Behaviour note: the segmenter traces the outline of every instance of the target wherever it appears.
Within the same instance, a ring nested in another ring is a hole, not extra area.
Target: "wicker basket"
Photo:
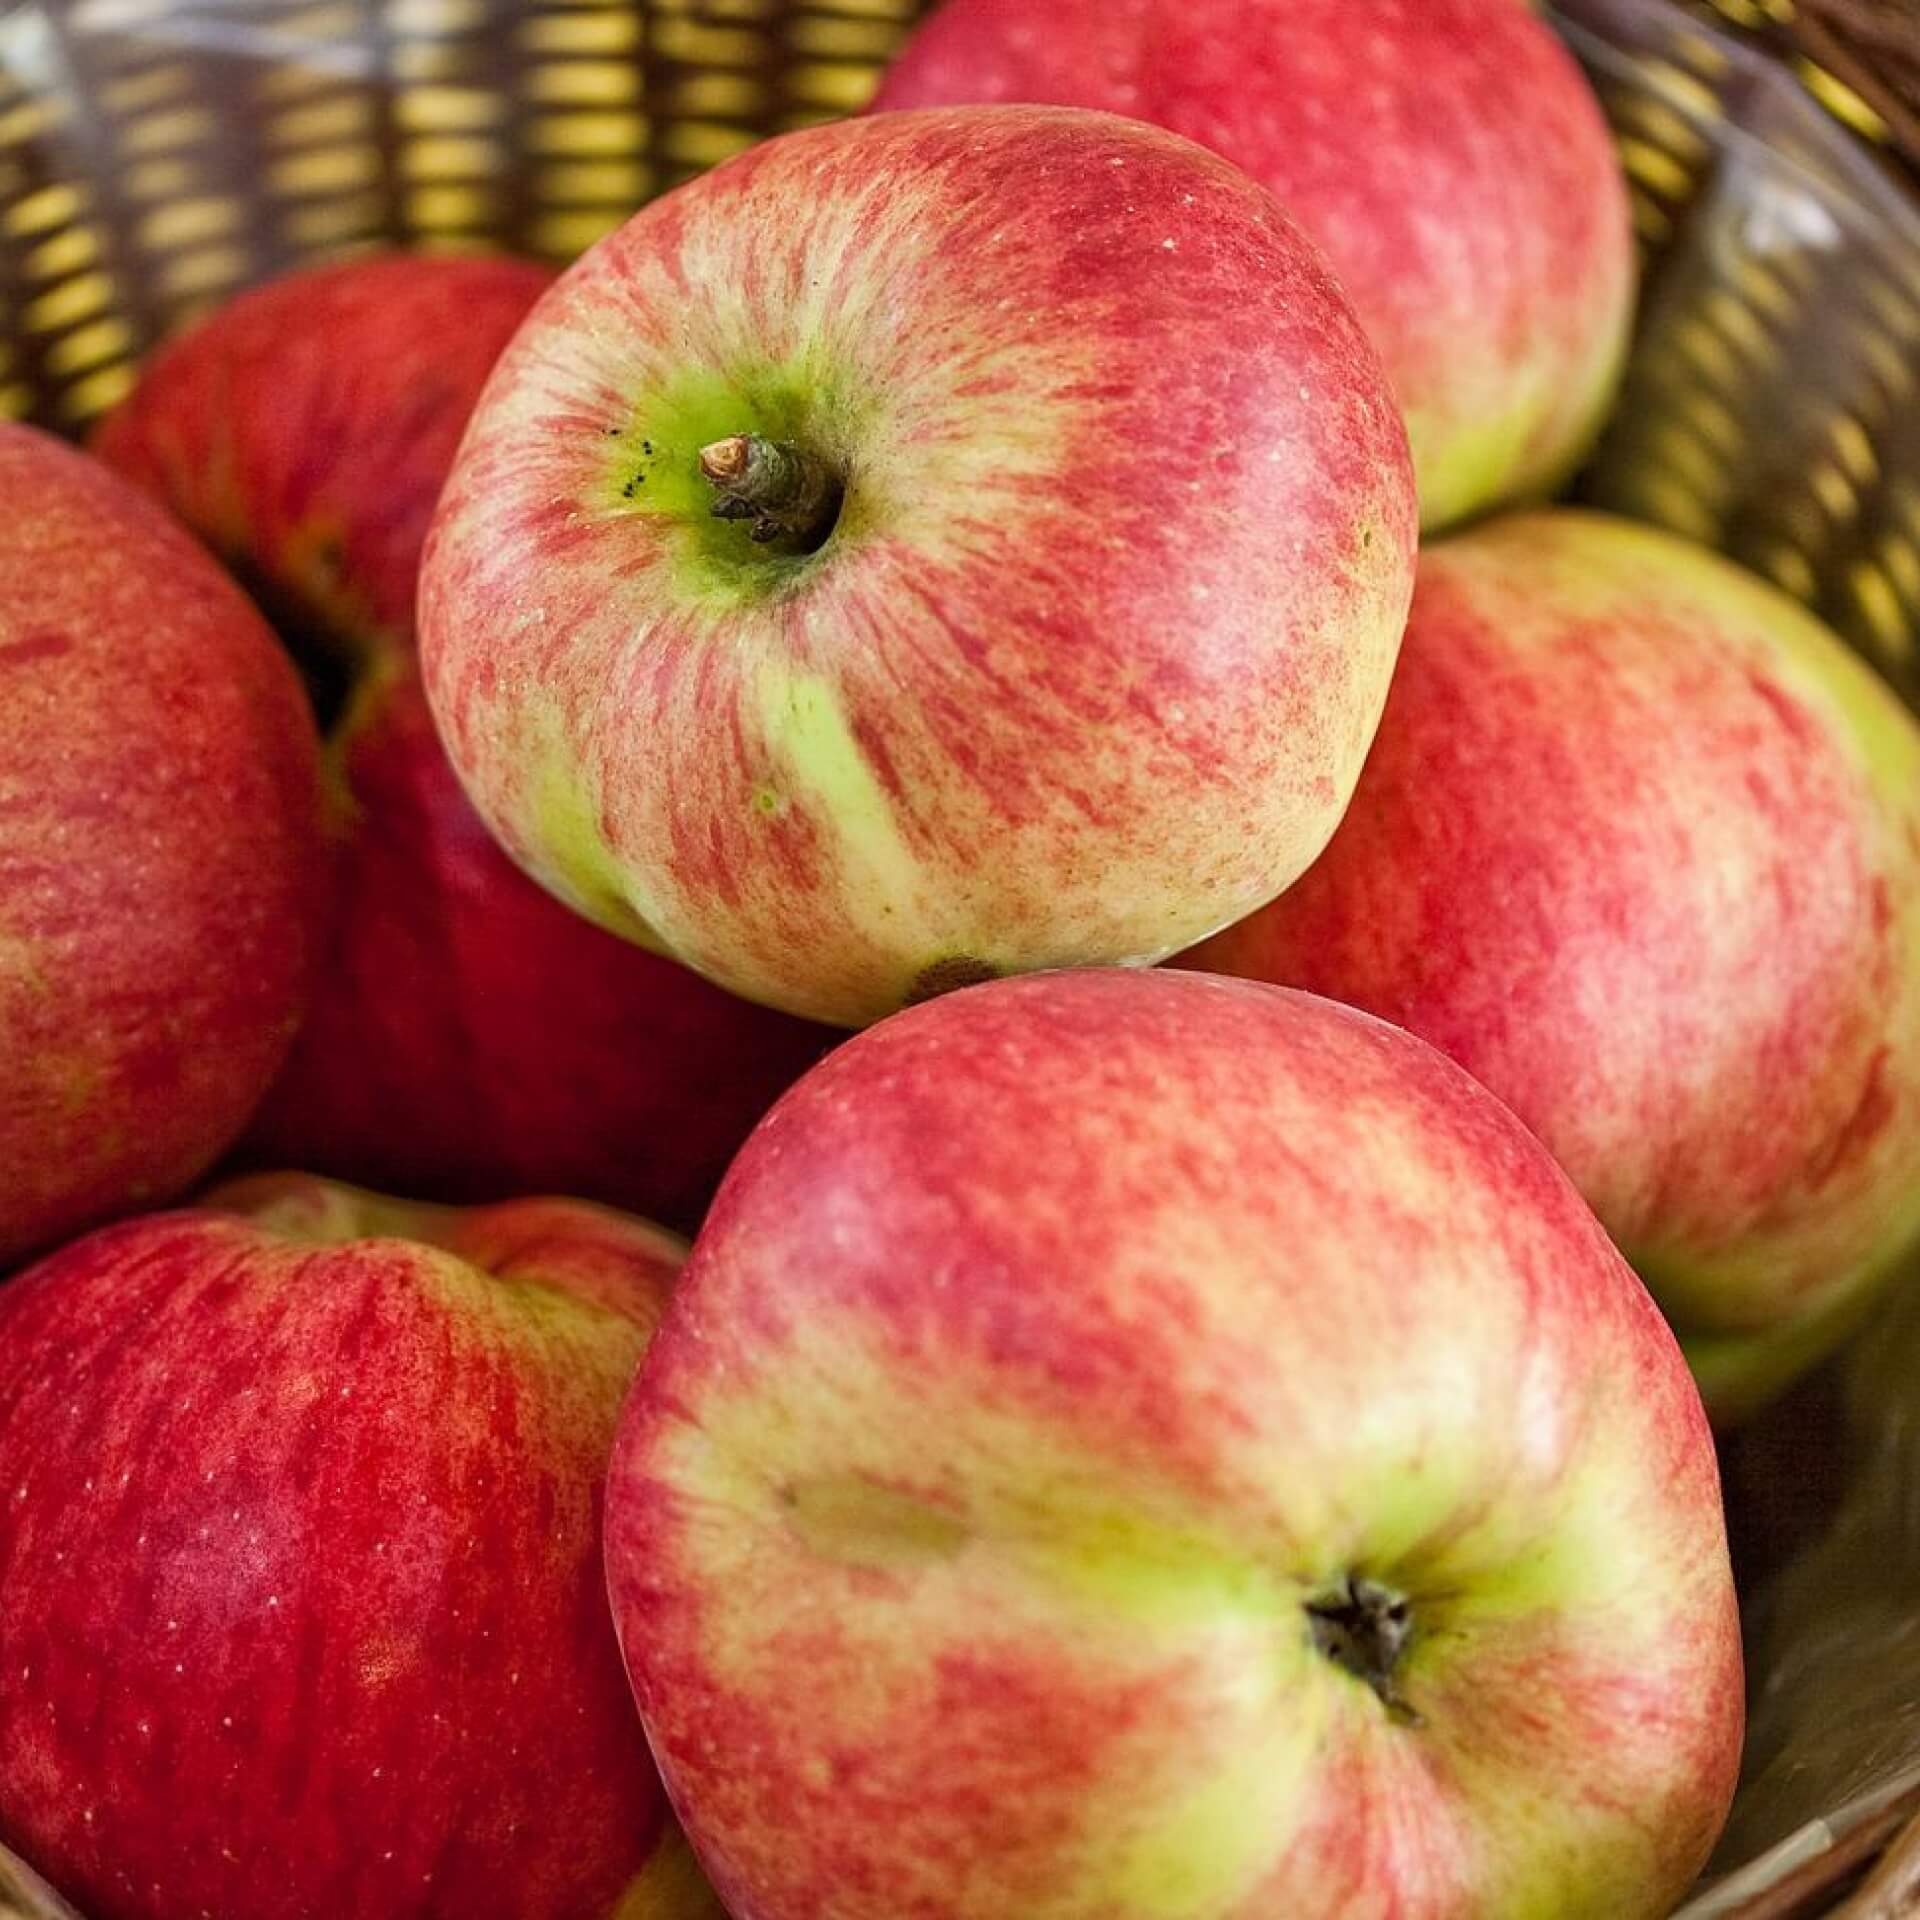
[[[389,245],[572,257],[644,201],[764,136],[859,109],[922,0],[29,0],[0,12],[0,413],[75,432],[124,394],[148,345],[243,285],[298,264]],[[1581,496],[1722,547],[1816,607],[1920,708],[1920,0],[1541,0],[1591,74],[1615,127],[1633,189],[1645,274],[1639,339],[1618,415],[1578,487]],[[1912,1779],[1879,1780],[1702,1894],[1687,1920],[1869,1920],[1920,1912],[1920,1734]],[[0,1920],[72,1920],[0,1849]],[[1789,1428],[1783,1455],[1800,1474],[1815,1445]]]
[[[0,1848],[0,1920],[79,1920],[71,1909],[22,1862],[4,1848]]]

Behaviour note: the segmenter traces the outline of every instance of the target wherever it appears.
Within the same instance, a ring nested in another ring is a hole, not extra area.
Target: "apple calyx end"
[[[985,961],[968,955],[951,955],[922,968],[911,983],[903,1001],[905,1007],[915,1006],[966,987],[988,983],[1001,977],[1000,969]]]
[[[1422,1718],[1397,1690],[1396,1673],[1414,1630],[1412,1608],[1406,1596],[1372,1579],[1351,1575],[1331,1590],[1305,1604],[1313,1645],[1322,1656],[1371,1687],[1396,1723],[1418,1727]]]
[[[761,545],[786,537],[809,554],[824,544],[839,519],[845,491],[840,478],[823,458],[796,443],[771,441],[750,433],[728,436],[702,447],[698,456],[699,472],[717,494],[710,511],[716,519],[747,521],[750,539]]]

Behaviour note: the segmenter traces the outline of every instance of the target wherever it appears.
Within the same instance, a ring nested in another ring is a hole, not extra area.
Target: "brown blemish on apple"
[[[903,1003],[909,1007],[967,987],[986,983],[999,977],[999,970],[989,963],[973,957],[961,955],[948,957],[930,964],[915,976]]]

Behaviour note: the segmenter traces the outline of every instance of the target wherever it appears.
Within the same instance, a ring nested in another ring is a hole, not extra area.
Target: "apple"
[[[293,1175],[219,1188],[199,1207],[122,1222],[65,1247],[0,1292],[0,1835],[96,1920],[470,1920],[483,1913],[537,1920],[718,1920],[664,1803],[622,1676],[600,1572],[600,1504],[617,1408],[679,1266],[683,1245],[654,1226],[579,1202],[534,1199],[456,1213]]]
[[[421,580],[421,657],[437,723],[464,785],[507,850],[582,912],[755,1000],[855,1026],[971,979],[1074,962],[1148,964],[1269,899],[1317,854],[1342,813],[1384,699],[1409,593],[1416,519],[1404,435],[1376,358],[1328,271],[1267,193],[1189,141],[1120,117],[1049,108],[976,108],[838,122],[770,140],[650,205],[581,258],[535,308],[489,380],[435,517]]]
[[[411,647],[420,550],[431,514],[476,397],[501,350],[553,276],[541,265],[509,257],[378,253],[292,272],[232,298],[157,349],[132,392],[93,432],[97,455],[162,500],[237,571],[309,656],[305,664],[321,675],[349,679],[390,649]]]
[[[1426,1044],[1335,1003],[1258,984],[1169,971],[1084,970],[981,985],[909,1011],[846,1043],[781,1100],[731,1167],[623,1411],[607,1493],[608,1578],[625,1659],[655,1753],[694,1847],[735,1920],[1356,1920],[1649,1919],[1666,1914],[1708,1853],[1733,1790],[1742,1728],[1741,1654],[1713,1448],[1700,1400],[1665,1322],[1558,1168],[1497,1101]]]
[[[593,927],[534,885],[495,846],[464,797],[433,732],[413,661],[413,603],[426,524],[476,396],[499,351],[552,276],[515,259],[378,255],[292,275],[239,297],[164,347],[96,437],[100,455],[166,502],[245,578],[320,679],[328,718],[336,908],[311,1015],[244,1143],[253,1164],[300,1165],[366,1184],[456,1201],[553,1190],[619,1204],[690,1228],[739,1142],[774,1098],[834,1037],[725,994],[686,970]]]
[[[0,424],[0,943],[0,1267],[107,1217],[169,1198],[200,1176],[242,1128],[282,1061],[304,1006],[325,901],[318,746],[298,681],[257,613],[193,542],[102,466],[31,428]]]
[[[1292,893],[1184,956],[1181,964],[1295,985],[1353,1003],[1425,1037],[1499,1095],[1555,1154],[1684,1335],[1717,1418],[1736,1419],[1831,1347],[1920,1242],[1920,729],[1881,681],[1806,609],[1701,547],[1603,515],[1552,510],[1498,521],[1426,551],[1399,673],[1355,803],[1323,859]]]
[[[570,911],[520,873],[494,843],[463,795],[435,735],[417,675],[408,671],[369,688],[334,735],[333,752],[356,809],[341,863],[330,972],[284,1070],[249,1129],[242,1150],[256,1164],[319,1164],[338,1174],[459,1201],[557,1189],[632,1207],[691,1231],[736,1148],[776,1096],[839,1036],[735,998],[677,964],[631,946]]]
[[[1406,414],[1425,528],[1437,529],[1506,498],[1550,492],[1585,453],[1610,405],[1624,360],[1635,282],[1627,187],[1601,112],[1577,65],[1521,0],[1203,0],[946,0],[917,31],[883,79],[875,105],[884,110],[979,102],[1040,101],[1135,114],[1213,147],[1272,190],[1325,250],[1380,352]]]

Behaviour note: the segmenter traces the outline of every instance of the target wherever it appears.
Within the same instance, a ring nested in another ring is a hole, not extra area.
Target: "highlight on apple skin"
[[[1314,996],[1174,971],[1086,970],[980,985],[902,1014],[847,1042],[781,1100],[731,1169],[624,1409],[608,1486],[606,1561],[623,1652],[654,1750],[696,1850],[736,1920],[1247,1920],[1251,1916],[1651,1920],[1669,1913],[1707,1855],[1735,1785],[1743,1717],[1740,1645],[1713,1446],[1698,1394],[1663,1318],[1557,1166],[1500,1103],[1422,1041]]]
[[[1625,176],[1597,100],[1576,63],[1525,0],[1094,0],[944,0],[915,32],[882,80],[875,106],[884,110],[975,102],[1040,101],[1123,112],[1166,126],[1225,155],[1269,188],[1326,253],[1379,351],[1406,414],[1425,528],[1432,532],[1502,502],[1548,495],[1587,452],[1614,397],[1626,352],[1636,279]]]
[[[419,558],[433,508],[486,375],[553,274],[516,258],[376,254],[291,274],[244,293],[163,346],[94,436],[98,454],[169,507],[247,581],[314,675],[327,722],[333,904],[307,1020],[241,1144],[247,1164],[302,1167],[359,1183],[454,1202],[551,1191],[608,1202],[690,1229],[740,1142],[779,1092],[839,1036],[727,995],[693,973],[593,926],[531,882],[496,846],[464,797],[432,727],[412,650]]]
[[[120,1223],[71,1244],[0,1288],[0,1835],[93,1920],[309,1920],[318,1913],[364,1920],[723,1920],[672,1822],[623,1678],[605,1597],[600,1548],[601,1497],[617,1409],[683,1256],[683,1243],[647,1223],[575,1201],[532,1199],[465,1211],[424,1207],[292,1174],[221,1187],[198,1206]]]
[[[0,764],[0,1268],[101,1220],[169,1199],[202,1174],[238,1134],[283,1060],[307,1001],[325,896],[318,741],[298,681],[259,615],[203,552],[148,501],[93,461],[30,427],[0,426]]]
[[[430,534],[421,587],[421,655],[437,723],[469,795],[512,856],[582,912],[750,997],[817,1019],[858,1026],[963,980],[1074,963],[1149,964],[1271,898],[1320,851],[1345,806],[1383,702],[1409,595],[1416,516],[1404,433],[1376,355],[1323,262],[1269,195],[1216,156],[1142,123],[1059,108],[975,108],[848,121],[771,140],[645,208],[566,272],[507,348],[473,419]]]
[[[1358,1005],[1429,1039],[1500,1096],[1554,1152],[1680,1330],[1716,1420],[1738,1420],[1835,1345],[1920,1247],[1920,726],[1872,671],[1799,603],[1701,547],[1626,521],[1563,509],[1501,520],[1427,549],[1388,711],[1350,811],[1325,855],[1290,894],[1189,953],[1178,964],[1301,986]]]

